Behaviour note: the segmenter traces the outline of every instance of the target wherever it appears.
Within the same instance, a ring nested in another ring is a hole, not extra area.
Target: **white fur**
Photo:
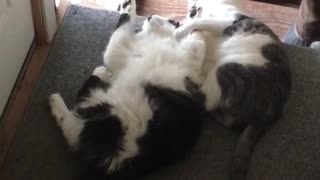
[[[51,107],[51,110],[52,114],[56,119],[57,124],[62,130],[63,134],[67,141],[69,145],[72,149],[76,149],[78,145],[79,138],[79,134],[80,134],[84,126],[84,121],[81,120],[75,117],[69,110],[65,104],[60,94],[56,93],[57,94],[52,94],[49,98],[49,103]]]
[[[192,19],[197,18],[206,18],[210,17],[211,18],[213,17],[218,19],[225,18],[233,18],[235,14],[240,12],[244,14],[243,5],[243,0],[188,0],[188,7],[189,11],[193,8],[191,7],[195,7],[200,10],[198,12],[194,18],[190,18],[188,15],[186,18],[186,22],[187,22]]]
[[[267,62],[265,58],[262,56],[261,52],[261,48],[266,44],[273,43],[271,42],[275,41],[268,36],[260,34],[252,34],[248,35],[236,35],[228,39],[222,43],[221,44],[218,52],[219,54],[219,65],[232,62],[241,64],[246,65],[251,65],[262,66]]]
[[[85,101],[77,105],[82,108],[86,108],[104,102],[106,102],[112,106],[112,113],[120,119],[122,127],[126,130],[121,147],[121,149],[118,156],[110,157],[104,160],[112,165],[106,168],[109,173],[120,167],[122,162],[127,159],[136,156],[139,152],[139,148],[136,140],[146,133],[148,122],[152,117],[152,111],[146,95],[144,91],[144,84],[151,83],[149,84],[157,85],[179,91],[187,92],[184,83],[185,78],[188,77],[194,82],[198,84],[202,83],[201,72],[201,68],[204,61],[205,53],[205,42],[201,34],[195,33],[185,38],[180,42],[173,38],[173,34],[175,27],[164,18],[159,16],[152,16],[151,21],[145,20],[143,27],[143,31],[137,34],[134,33],[135,7],[135,0],[130,0],[133,4],[119,11],[122,13],[128,13],[131,18],[129,23],[123,25],[116,30],[112,36],[104,54],[104,64],[108,70],[100,66],[92,73],[106,82],[110,82],[111,86],[107,92],[98,89],[90,92],[90,96]],[[70,119],[66,123],[62,123],[61,127],[67,140],[70,145],[77,144],[78,138],[77,138],[83,127],[83,122],[70,115]],[[58,114],[68,114],[68,118],[70,112],[63,106],[63,113],[53,104],[51,104],[52,111],[59,110]],[[74,129],[69,129],[71,125],[75,125]],[[123,4],[128,0],[122,0]],[[111,73],[111,78],[110,75],[108,69]]]
[[[243,0],[198,0],[201,1],[200,5],[202,5],[203,9],[203,11],[201,17],[203,18],[209,17],[224,18],[228,17],[227,18],[233,17],[236,13],[242,12],[240,13],[244,13],[243,6]]]
[[[144,93],[143,84],[150,83],[175,90],[187,92],[184,85],[184,77],[190,77],[195,83],[201,83],[201,79],[200,74],[205,52],[204,51],[205,47],[203,41],[195,39],[196,34],[190,36],[179,43],[171,37],[167,37],[168,30],[157,28],[157,31],[148,32],[154,27],[149,27],[136,37],[129,48],[128,52],[124,69],[119,72],[107,94],[106,98],[110,104],[114,107],[112,113],[121,118],[122,126],[128,129],[125,135],[123,145],[123,151],[119,152],[119,156],[110,160],[112,162],[109,171],[113,170],[120,166],[121,162],[126,159],[137,155],[139,151],[136,141],[138,138],[145,134],[148,122],[152,116],[152,112],[148,103],[148,99]],[[155,25],[158,25],[160,19],[155,19]],[[148,25],[154,23],[152,19]],[[110,70],[114,73],[114,68]],[[128,89],[130,90],[128,94]]]
[[[193,6],[202,6],[201,16],[190,20],[190,19],[182,26],[175,31],[174,35],[177,39],[181,39],[194,30],[200,30],[206,38],[206,57],[202,69],[205,77],[207,78],[204,82],[201,88],[202,92],[206,95],[206,108],[210,110],[214,109],[219,103],[221,96],[221,90],[217,81],[216,72],[219,66],[221,66],[227,63],[237,63],[245,65],[250,65],[263,66],[267,60],[261,55],[261,47],[266,44],[273,42],[274,40],[267,35],[257,34],[246,34],[234,35],[230,38],[225,38],[223,35],[224,30],[235,20],[235,13],[243,13],[242,0],[188,0],[189,8]]]
[[[320,41],[316,41],[314,42],[309,46],[312,48],[316,50],[320,50]]]
[[[92,74],[93,75],[99,77],[99,79],[100,79],[105,82],[109,82],[111,78],[112,75],[110,71],[104,66],[100,66],[96,68],[95,69]]]

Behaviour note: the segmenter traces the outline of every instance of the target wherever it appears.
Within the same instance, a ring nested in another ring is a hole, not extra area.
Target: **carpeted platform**
[[[0,177],[1,180],[71,180],[82,170],[79,162],[68,150],[60,131],[56,126],[54,121],[50,114],[47,99],[48,95],[55,92],[60,92],[70,107],[75,101],[75,93],[94,68],[102,63],[102,54],[117,21],[118,16],[117,12],[112,12],[85,8],[72,5],[68,10],[62,26],[59,32],[27,111],[24,123],[18,130],[16,138],[7,159],[3,173]],[[320,174],[320,54],[310,49],[302,49],[294,47],[287,47],[290,54],[294,78],[292,95],[283,119],[277,123],[261,140],[256,147],[251,164],[248,180],[320,180]],[[162,170],[144,179],[153,180],[223,180],[227,179],[230,161],[236,140],[237,134],[221,127],[215,121],[207,121],[203,135],[197,147],[189,159],[179,165]]]

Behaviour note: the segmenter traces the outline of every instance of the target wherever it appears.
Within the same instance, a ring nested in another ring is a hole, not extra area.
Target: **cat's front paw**
[[[184,38],[188,35],[190,31],[189,30],[185,25],[184,25],[180,27],[175,30],[173,34],[174,38],[179,41]]]
[[[202,13],[202,8],[200,4],[198,4],[200,3],[196,1],[191,4],[189,4],[188,12],[187,17],[187,18],[191,19],[200,18]]]
[[[60,128],[63,120],[64,120],[63,118],[65,109],[62,109],[66,106],[64,106],[64,102],[60,94],[58,93],[56,93],[49,96],[49,104],[51,109],[51,113],[52,115],[56,120],[57,125],[58,125]]]
[[[118,6],[118,10],[120,13],[121,14],[129,14],[131,17],[136,16],[136,1],[134,0],[121,0],[121,2]]]
[[[320,50],[320,41],[316,41],[314,42],[309,46],[312,48],[318,50]]]

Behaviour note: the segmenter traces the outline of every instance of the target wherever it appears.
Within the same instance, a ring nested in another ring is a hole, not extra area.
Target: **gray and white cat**
[[[248,16],[243,13],[241,0],[189,0],[189,12],[186,18],[186,23],[175,31],[175,38],[181,39],[194,30],[201,31],[206,39],[206,59],[203,68],[203,73],[206,78],[203,83],[200,90],[205,96],[205,105],[212,118],[216,119],[227,128],[233,128],[242,130],[234,155],[232,165],[231,179],[245,179],[247,173],[251,155],[254,146],[257,141],[270,126],[271,124],[280,119],[283,109],[289,97],[291,84],[291,76],[289,67],[287,63],[288,58],[280,41],[270,28],[256,19]]]

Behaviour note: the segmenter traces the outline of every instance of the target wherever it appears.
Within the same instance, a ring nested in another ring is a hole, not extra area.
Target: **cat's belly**
[[[112,85],[106,94],[108,103],[114,107],[112,112],[122,119],[126,127],[134,129],[133,136],[139,137],[145,133],[148,122],[152,117],[153,114],[150,106],[148,102],[149,98],[145,92],[145,85],[150,84],[179,91],[186,91],[184,84],[184,79],[187,75],[187,69],[183,66],[178,66],[185,64],[183,63],[174,64],[168,63],[162,64],[154,61],[142,60],[135,62],[127,67],[123,71]]]
[[[109,89],[107,93],[108,98],[108,103],[113,107],[111,113],[119,117],[121,124],[122,128],[126,130],[123,139],[122,149],[120,153],[121,155],[114,159],[112,163],[120,164],[125,160],[129,158],[135,157],[139,152],[139,147],[136,141],[146,133],[149,121],[152,117],[152,113],[153,114],[148,102],[148,97],[145,95],[144,90],[140,83],[133,85],[133,84],[124,80],[116,84]]]
[[[262,52],[263,45],[264,46],[268,44],[274,43],[273,39],[266,35],[260,34],[241,34],[239,35],[235,35],[229,38],[225,41],[221,43],[220,47],[218,48],[218,52],[219,60],[218,64],[221,65],[228,63],[237,63],[245,65],[250,65],[263,66],[267,61],[263,55]]]

